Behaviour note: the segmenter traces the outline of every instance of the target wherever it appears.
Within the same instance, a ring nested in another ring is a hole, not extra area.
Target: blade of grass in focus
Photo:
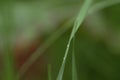
[[[84,20],[86,16],[86,15],[88,12],[88,10],[92,2],[92,0],[85,0],[85,1],[80,11],[74,24],[74,26],[71,33],[67,46],[64,57],[63,56],[63,61],[58,74],[57,79],[58,80],[62,80],[65,67],[65,65],[67,57],[69,50],[70,45],[72,40],[75,35],[75,34]]]
[[[48,80],[52,80],[52,73],[51,68],[51,64],[49,64],[48,67]]]
[[[72,80],[78,80],[77,73],[77,69],[75,59],[75,35],[73,39],[73,43],[72,56]]]

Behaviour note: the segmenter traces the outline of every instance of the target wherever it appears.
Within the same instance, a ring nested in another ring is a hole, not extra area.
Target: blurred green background
[[[84,1],[85,0],[10,0],[1,0],[0,3],[0,56],[0,80],[4,80],[2,76],[4,76],[4,67],[3,65],[5,64],[3,60],[4,50],[4,41],[8,43],[11,48],[12,52],[14,56],[15,67],[16,73],[17,73],[26,60],[38,49],[44,45],[45,41],[47,41],[48,39],[48,44],[50,43],[49,42],[48,37],[56,35],[53,33],[57,31],[62,27],[69,27],[67,26],[62,26],[65,24],[71,19],[77,15]],[[87,16],[84,22],[77,32],[75,40],[75,51],[77,70],[78,76],[78,80],[120,80],[120,3],[108,7],[104,9],[93,13]],[[29,68],[22,77],[21,80],[48,80],[48,64],[51,64],[52,73],[52,80],[55,80],[59,71],[63,58],[66,47],[73,25],[73,23],[70,24],[71,28],[70,28],[64,32],[60,32],[64,34],[58,38],[53,44],[48,47],[40,57]],[[72,50],[72,45],[71,45],[69,53],[66,64],[64,76],[63,80],[72,80],[72,72],[71,70],[72,66],[71,62]],[[92,5],[96,4],[103,1],[114,2],[114,0],[94,0]]]

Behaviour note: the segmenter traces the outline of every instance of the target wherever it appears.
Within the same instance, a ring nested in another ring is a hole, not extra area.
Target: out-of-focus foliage
[[[78,76],[78,80],[119,80],[120,78],[119,76],[120,72],[120,18],[120,4],[116,4],[116,5],[111,6],[90,15],[88,15],[84,22],[84,23],[76,35],[75,44],[75,52],[77,67]],[[2,42],[4,39],[5,34],[1,33],[4,32],[3,22],[5,19],[3,12],[6,6],[9,6],[11,14],[7,14],[12,18],[7,21],[10,22],[14,22],[9,26],[7,31],[12,31],[10,39],[12,39],[11,44],[14,50],[17,48],[19,50],[14,53],[18,55],[20,55],[16,57],[18,58],[21,54],[22,56],[20,60],[24,62],[24,58],[23,56],[28,57],[26,54],[32,54],[30,50],[30,49],[33,49],[33,53],[34,51],[34,46],[36,49],[39,45],[44,44],[44,40],[46,40],[46,38],[52,35],[50,34],[57,30],[65,23],[70,19],[74,17],[78,12],[84,0],[10,0],[1,0],[0,3],[0,49],[2,54],[3,45],[4,45]],[[53,80],[55,80],[59,70],[63,57],[66,46],[71,31],[72,30],[68,31],[53,44],[40,58],[36,63],[32,65],[32,66],[25,75],[22,80],[46,80],[47,78],[47,65],[45,64],[49,63],[52,64],[52,76]],[[63,80],[71,80],[72,78],[71,68],[72,68],[71,62],[72,62],[71,58],[72,48],[70,48],[70,55],[68,55],[68,58],[66,64],[65,72]],[[107,0],[94,0],[94,4],[103,1],[109,1]],[[2,72],[1,71],[0,74],[0,79],[2,74]],[[27,47],[31,46],[32,44],[32,48]],[[19,62],[15,63],[19,65]],[[1,70],[3,66],[0,66]],[[22,52],[17,52],[20,50]]]

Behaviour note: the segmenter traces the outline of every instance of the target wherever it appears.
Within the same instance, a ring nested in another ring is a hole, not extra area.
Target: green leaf
[[[62,80],[65,67],[65,65],[67,57],[69,50],[71,42],[75,34],[84,20],[88,12],[88,10],[92,2],[92,0],[85,0],[85,1],[80,11],[76,20],[74,24],[74,26],[71,33],[68,43],[66,49],[65,54],[63,58],[63,61],[58,74],[57,79],[58,80]]]

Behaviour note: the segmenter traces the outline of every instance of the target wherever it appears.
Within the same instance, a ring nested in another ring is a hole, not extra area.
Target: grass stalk
[[[63,61],[61,66],[56,80],[62,80],[65,67],[65,65],[67,57],[71,43],[72,40],[75,35],[75,34],[81,25],[85,18],[88,12],[88,10],[92,2],[92,0],[85,0],[85,1],[80,11],[74,24],[74,26],[71,33],[68,43],[66,49],[65,54],[63,58]]]

